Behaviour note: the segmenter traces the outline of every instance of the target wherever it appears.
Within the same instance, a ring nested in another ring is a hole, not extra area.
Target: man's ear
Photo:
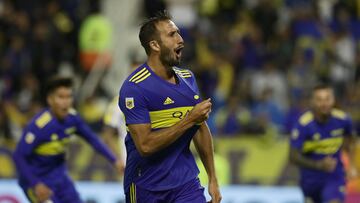
[[[160,47],[159,43],[155,40],[153,40],[149,42],[150,46],[151,49],[155,51],[160,52]]]

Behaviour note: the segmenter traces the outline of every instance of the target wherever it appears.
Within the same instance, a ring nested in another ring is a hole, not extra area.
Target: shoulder
[[[76,123],[81,122],[82,122],[82,119],[78,113],[76,109],[72,108],[70,108],[68,112],[68,116],[65,118],[69,121],[76,124]]]
[[[339,109],[334,108],[331,112],[332,117],[333,117],[340,120],[348,120],[349,118],[349,117],[346,112]]]
[[[148,80],[150,77],[152,73],[148,70],[144,64],[143,65],[139,67],[130,74],[125,80],[122,85],[120,89],[120,94],[135,91],[145,84],[146,85],[144,82]]]
[[[312,112],[310,111],[308,111],[304,113],[299,117],[298,121],[299,125],[304,127],[308,125],[312,122],[314,121],[314,116]]]
[[[127,82],[131,84],[131,83],[138,84],[144,81],[149,78],[150,75],[152,74],[144,64],[143,64],[131,73],[127,78],[125,82],[125,83]]]
[[[49,125],[53,118],[53,117],[49,110],[47,109],[44,110],[35,115],[31,122],[30,121],[29,127],[33,128],[42,129],[46,126]]]

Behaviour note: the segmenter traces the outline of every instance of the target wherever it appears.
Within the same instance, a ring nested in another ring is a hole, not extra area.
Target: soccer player
[[[197,85],[193,73],[188,70],[178,68],[184,46],[184,42],[177,27],[165,11],[147,21],[141,26],[139,36],[142,45],[148,57],[147,61],[130,74],[121,87],[119,101],[119,105],[125,116],[128,132],[125,141],[127,152],[124,186],[127,203],[154,203],[158,202],[175,203],[202,203],[206,202],[203,190],[197,177],[199,171],[189,147],[191,141],[193,141],[207,172],[209,179],[208,189],[213,203],[220,203],[221,197],[214,167],[212,139],[206,120],[211,110],[211,99],[201,101]]]
[[[340,203],[344,201],[345,187],[345,172],[340,157],[342,149],[346,150],[352,158],[354,138],[352,131],[352,124],[348,115],[344,112],[338,109],[334,108],[335,101],[333,89],[330,86],[321,84],[317,86],[312,90],[311,101],[311,109],[303,114],[299,119],[292,132],[291,141],[290,160],[300,167],[301,176],[300,179],[300,185],[304,195],[307,200],[311,200],[315,203]]]
[[[49,80],[46,87],[46,99],[49,107],[37,114],[24,129],[23,134],[14,153],[14,159],[19,176],[19,184],[24,191],[28,199],[32,202],[77,203],[81,202],[80,198],[74,186],[67,173],[65,162],[65,147],[69,142],[72,135],[78,135],[85,139],[90,145],[105,157],[118,168],[122,165],[121,161],[116,159],[114,155],[112,154],[83,121],[72,107],[73,100],[72,83],[71,78],[55,77]]]

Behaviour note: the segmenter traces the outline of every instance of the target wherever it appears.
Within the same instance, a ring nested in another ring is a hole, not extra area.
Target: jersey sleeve
[[[297,123],[292,130],[290,140],[290,144],[291,148],[295,148],[296,149],[301,150],[305,141],[306,137],[306,128],[299,123]]]
[[[145,96],[141,91],[138,86],[128,83],[124,83],[120,91],[119,100],[119,106],[124,115],[127,126],[129,124],[132,124],[151,123],[149,113],[146,97]]]
[[[33,128],[27,127],[24,130],[22,135],[13,154],[13,157],[15,165],[17,169],[18,174],[23,178],[29,183],[31,187],[35,185],[39,182],[40,182],[39,178],[34,174],[32,172],[30,169],[29,158],[33,153],[34,148],[39,144],[40,140],[40,134],[39,130],[34,127]]]
[[[113,163],[116,161],[116,157],[115,156],[106,146],[90,128],[80,117],[81,116],[76,115],[76,125],[77,133],[89,143],[93,148],[107,159],[112,163]]]

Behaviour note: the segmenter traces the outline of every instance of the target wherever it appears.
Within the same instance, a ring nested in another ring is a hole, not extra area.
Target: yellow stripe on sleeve
[[[139,79],[134,80],[133,82],[138,83],[144,80],[150,76],[152,74],[149,72],[147,72],[147,74],[141,78]]]
[[[136,77],[141,74],[148,69],[144,68],[138,72],[131,77],[129,81],[131,81]]]
[[[50,113],[46,111],[46,112],[43,113],[40,117],[36,119],[35,124],[40,128],[42,128],[50,122],[52,118]]]
[[[145,75],[149,73],[149,71],[147,70],[145,71],[138,76],[131,80],[131,82],[136,82],[136,80],[138,80],[145,76]]]

